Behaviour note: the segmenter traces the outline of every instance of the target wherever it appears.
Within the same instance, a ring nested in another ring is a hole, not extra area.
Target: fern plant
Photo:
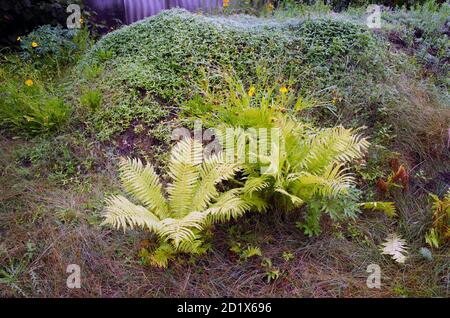
[[[181,115],[193,119],[200,118],[206,122],[205,124],[212,126],[217,126],[224,123],[236,127],[240,127],[244,129],[253,128],[271,127],[276,120],[284,117],[288,111],[298,112],[325,104],[310,98],[298,96],[293,90],[276,82],[265,75],[266,70],[258,70],[257,83],[246,86],[238,77],[227,74],[222,74],[224,83],[219,91],[216,91],[214,86],[206,79],[199,83],[199,89],[201,93],[196,96],[186,104]]]
[[[432,247],[436,248],[440,248],[444,243],[450,239],[450,188],[442,200],[435,194],[429,194],[433,200],[432,208],[433,214],[433,222],[431,228],[425,237],[426,242]]]
[[[121,195],[114,195],[108,198],[105,218],[103,223],[124,230],[136,227],[144,228],[157,235],[160,245],[147,257],[150,264],[166,267],[170,259],[178,252],[197,254],[204,252],[202,236],[202,230],[209,224],[226,221],[240,216],[251,206],[240,197],[247,191],[251,191],[250,187],[245,188],[236,188],[220,193],[217,188],[218,184],[226,180],[230,180],[239,169],[238,164],[223,162],[218,155],[213,155],[202,161],[201,143],[189,138],[181,141],[173,148],[169,164],[168,173],[172,180],[163,192],[163,187],[152,165],[148,164],[144,165],[139,159],[122,159],[120,163],[120,172],[121,180],[126,191],[141,204],[136,204]]]
[[[323,212],[327,213],[334,219],[356,216],[360,207],[352,175],[348,173],[348,164],[362,157],[369,144],[366,139],[360,136],[357,131],[340,126],[332,128],[316,128],[297,119],[302,111],[321,105],[313,99],[298,97],[288,86],[275,84],[266,78],[246,89],[241,81],[231,76],[225,76],[225,81],[228,86],[224,93],[216,92],[206,82],[202,87],[202,98],[198,97],[188,105],[186,113],[194,117],[198,116],[220,126],[216,130],[216,136],[227,154],[234,154],[233,160],[243,163],[245,177],[244,188],[250,187],[253,191],[244,191],[243,198],[253,207],[260,211],[273,210],[281,210],[288,211],[305,206],[305,222],[297,224],[309,235],[316,235],[320,233],[320,219]],[[272,135],[273,130],[278,131],[278,135]],[[261,151],[263,144],[268,151]]]
[[[328,202],[333,200],[341,200],[343,196],[351,197],[349,190],[353,189],[354,179],[345,165],[362,157],[369,144],[366,139],[353,130],[340,127],[320,129],[314,128],[308,125],[286,118],[275,122],[274,127],[279,128],[279,142],[270,139],[259,138],[258,143],[268,143],[271,147],[269,154],[251,153],[251,150],[246,150],[249,156],[253,155],[258,159],[256,163],[247,163],[244,168],[247,177],[245,185],[250,186],[254,191],[245,193],[245,199],[260,210],[265,210],[270,206],[275,209],[281,209],[288,211],[306,205],[312,207],[307,210],[305,230],[311,227],[308,234],[313,235],[318,233],[317,228],[318,220],[322,212],[328,212],[333,218],[338,217],[340,213],[354,215],[356,209],[342,209],[338,211],[332,210],[333,205],[339,209],[341,205]],[[324,198],[329,201],[317,209],[313,202],[324,202]],[[253,133],[245,136],[249,140],[256,138]]]

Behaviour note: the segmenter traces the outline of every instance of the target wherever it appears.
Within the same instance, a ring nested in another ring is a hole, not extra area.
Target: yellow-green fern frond
[[[255,177],[248,177],[246,181],[242,190],[244,194],[252,195],[254,192],[258,192],[261,191],[266,188],[270,185],[270,182],[268,176],[262,175],[263,176]]]
[[[182,241],[177,247],[177,251],[179,252],[192,254],[197,255],[204,254],[202,253],[206,252],[207,248],[202,240],[198,239],[194,239],[196,240],[186,241]]]
[[[250,204],[244,200],[240,197],[241,189],[232,189],[220,195],[215,204],[213,204],[208,210],[204,211],[207,212],[209,216],[209,220],[214,223],[228,221],[232,218],[236,218],[242,215],[251,208]]]
[[[346,129],[341,126],[339,126],[333,129],[338,136],[336,148],[337,153],[336,160],[343,163],[352,161],[352,160],[361,158],[370,145],[367,139],[356,133],[356,131],[352,129]]]
[[[396,210],[394,202],[383,202],[377,201],[379,202],[367,202],[361,203],[361,205],[364,209],[373,210],[378,210],[384,212],[387,216],[391,218],[396,216]]]
[[[275,188],[275,192],[281,193],[282,194],[288,198],[289,198],[291,202],[294,207],[299,207],[303,205],[304,203],[304,201],[299,197],[295,195],[290,193],[284,189],[282,188]]]
[[[314,135],[310,135],[308,143],[309,153],[305,158],[302,164],[304,168],[310,172],[319,173],[323,171],[329,164],[336,162],[340,162],[344,163],[361,157],[369,146],[368,140],[356,134],[350,129],[346,129],[340,126],[332,128],[325,129],[318,132]]]
[[[437,229],[432,228],[425,236],[425,242],[434,248],[439,248],[441,244],[441,241],[439,233],[435,230]]]
[[[200,211],[204,210],[212,201],[217,198],[219,194],[215,186],[224,180],[228,180],[240,169],[236,164],[223,162],[219,156],[213,155],[202,163],[199,168],[201,183],[200,181],[195,189],[192,202],[192,209]]]
[[[441,200],[438,196],[434,194],[430,194],[433,200],[432,208],[433,214],[433,221],[432,226],[428,233],[426,234],[425,239],[426,241],[431,247],[438,248],[448,240],[450,240],[450,188],[446,194]]]
[[[131,194],[145,206],[161,218],[168,217],[168,207],[165,199],[162,193],[162,187],[158,176],[150,164],[144,166],[139,159],[124,159],[122,158],[120,162],[119,169],[121,180],[125,190]]]
[[[325,170],[322,175],[316,175],[306,172],[301,173],[291,179],[296,183],[296,187],[300,187],[303,186],[312,188],[312,192],[316,193],[317,192],[321,195],[330,197],[335,196],[341,193],[346,193],[348,189],[354,182],[354,178],[350,174],[346,173],[341,164],[331,164]]]
[[[124,197],[122,196],[112,196],[106,200],[107,206],[106,208],[105,219],[102,223],[104,225],[108,224],[118,229],[122,228],[124,231],[130,228],[132,229],[137,226],[143,228],[147,227],[151,231],[158,233],[160,228],[160,222],[158,218],[146,208],[134,204]]]
[[[197,254],[207,250],[202,244],[201,236],[204,227],[212,222],[223,221],[238,217],[250,208],[250,204],[241,198],[243,188],[233,189],[221,194],[216,187],[220,182],[231,179],[238,169],[237,164],[223,163],[218,156],[213,156],[202,163],[202,157],[201,144],[189,138],[180,142],[174,147],[169,164],[169,175],[173,180],[167,187],[168,203],[163,195],[162,186],[155,171],[151,165],[143,165],[141,161],[137,159],[122,160],[120,164],[120,173],[126,190],[145,205],[145,207],[135,204],[122,196],[112,196],[106,200],[107,205],[103,224],[107,224],[119,229],[125,229],[139,227],[145,228],[155,233],[159,239],[160,247],[151,254],[147,253],[145,257],[148,262],[157,266],[166,267],[169,260],[178,252]]]
[[[199,177],[199,172],[197,166],[201,160],[202,153],[200,146],[202,145],[190,138],[186,138],[176,144],[172,151],[172,154],[169,165],[169,175],[173,181],[168,185],[167,190],[169,194],[169,203],[171,212],[178,217],[183,217],[191,211],[193,198]]]
[[[270,185],[270,179],[267,175],[263,175],[258,177],[248,177],[242,189],[242,193],[241,198],[245,201],[256,210],[260,212],[265,212],[269,207],[269,203],[261,196],[262,192],[267,189]]]
[[[169,218],[165,219],[160,222],[161,225],[159,229],[158,234],[164,239],[172,241],[174,246],[176,247],[183,241],[193,241],[196,237],[193,229],[201,231],[209,214],[202,212],[192,212],[180,219]]]
[[[163,243],[151,253],[147,259],[147,260],[151,265],[163,268],[167,268],[168,264],[169,261],[173,259],[176,253],[175,249],[171,245],[166,243]]]

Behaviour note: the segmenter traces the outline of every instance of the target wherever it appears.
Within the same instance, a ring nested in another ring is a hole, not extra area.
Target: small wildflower
[[[335,98],[333,98],[332,103],[335,105],[337,101],[337,99]]]
[[[22,40],[20,36],[18,36],[17,39],[18,42],[22,42],[20,41]]]
[[[229,6],[229,0],[223,0],[223,7],[225,8]]]
[[[35,48],[39,46],[38,43],[33,41],[31,44],[32,47]]]
[[[285,94],[289,91],[288,90],[285,86],[282,86],[280,89],[280,93]]]
[[[84,19],[82,18],[80,18],[79,21],[82,26],[84,22]]]
[[[28,79],[25,81],[25,85],[29,87],[31,87],[33,85],[33,81],[30,79]]]
[[[255,87],[253,86],[252,85],[249,89],[248,94],[250,97],[254,96],[255,92]]]

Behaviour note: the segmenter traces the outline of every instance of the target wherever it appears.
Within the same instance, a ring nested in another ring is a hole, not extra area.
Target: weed
[[[83,94],[80,98],[80,102],[82,106],[86,107],[90,110],[88,111],[94,112],[98,110],[100,108],[102,100],[102,93],[98,90],[89,90]]]
[[[261,265],[266,271],[266,277],[267,283],[270,283],[278,279],[280,275],[280,270],[276,268],[273,267],[271,259],[267,258],[263,258]]]
[[[71,108],[59,97],[48,92],[39,80],[27,79],[22,79],[22,83],[17,79],[10,79],[2,78],[0,84],[2,91],[2,97],[0,101],[0,125],[4,127],[9,128],[15,132],[33,135],[54,131],[67,121]]]
[[[97,64],[94,64],[90,65],[86,65],[83,70],[83,74],[86,79],[88,80],[92,80],[98,77],[103,71],[103,67],[102,67]]]

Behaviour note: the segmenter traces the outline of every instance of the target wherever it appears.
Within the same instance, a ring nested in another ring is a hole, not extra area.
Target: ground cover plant
[[[2,49],[0,67],[0,295],[26,297],[40,296],[247,297],[413,297],[448,296],[450,117],[448,94],[448,4],[428,3],[408,8],[385,8],[380,29],[369,29],[365,23],[365,7],[353,7],[338,13],[325,5],[288,5],[269,8],[257,16],[228,14],[207,16],[175,8],[109,33],[95,41],[87,27],[76,31],[54,26],[42,26],[17,40],[15,49]],[[281,144],[267,136],[268,155],[257,154],[255,163],[222,161],[217,153],[205,161],[185,161],[196,147],[207,148],[207,144],[190,135],[181,140],[171,138],[175,128],[194,129],[200,120],[202,137],[213,127],[219,140],[229,127],[236,131],[231,147],[243,146],[245,156],[253,156],[251,128],[279,128]],[[80,264],[83,278],[80,290],[66,288],[67,265]],[[381,288],[369,289],[366,284],[368,265],[377,263],[382,269]]]

